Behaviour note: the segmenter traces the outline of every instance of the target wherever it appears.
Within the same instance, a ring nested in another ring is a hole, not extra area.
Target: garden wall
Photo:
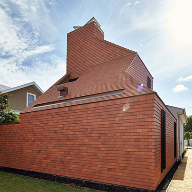
[[[127,186],[154,190],[163,176],[159,179],[155,179],[155,173],[159,178],[157,166],[157,158],[161,154],[159,150],[159,139],[158,135],[154,133],[155,94],[139,96],[114,100],[78,105],[61,108],[21,114],[20,118],[21,120],[20,124],[6,124],[0,125],[0,166],[59,175],[76,178]],[[167,169],[173,164],[173,160],[168,157],[167,161],[171,160]],[[123,109],[124,104],[129,104],[129,110],[127,107]],[[158,146],[154,139],[157,139]],[[168,150],[172,152],[172,148]]]

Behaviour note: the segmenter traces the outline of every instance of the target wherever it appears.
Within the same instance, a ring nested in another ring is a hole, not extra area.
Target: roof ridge
[[[105,43],[111,44],[114,45],[120,49],[124,49],[126,51],[130,51],[136,53],[138,53],[134,51],[126,48],[122,46],[116,44],[106,40],[99,39],[98,37],[93,37],[96,39]]]
[[[5,93],[13,91],[24,88],[30,86],[31,86],[31,85],[36,87],[38,92],[43,93],[45,92],[34,82],[36,81],[34,81],[24,84],[11,88],[7,89],[2,91],[2,93]]]
[[[1,84],[0,85],[0,92],[4,91],[11,88],[11,87]]]
[[[83,26],[74,26],[74,27],[79,27],[74,30],[73,30],[67,33],[67,34],[70,34],[70,33],[75,32],[81,29],[81,28],[83,28],[83,27],[87,27],[88,25],[94,24],[96,26],[99,28],[100,31],[104,34],[103,30],[100,28],[100,26],[99,26],[100,24],[98,22],[96,23],[95,21],[91,22],[84,25]],[[92,18],[93,19],[93,18]],[[98,23],[98,24],[97,24]],[[99,24],[99,25],[98,24]]]
[[[103,62],[104,63],[99,63],[89,67],[85,72],[87,72],[88,69],[92,67],[93,67],[107,63],[113,61],[126,57],[130,56],[134,54],[138,54],[136,53],[131,53],[131,54],[124,56],[114,59]]]

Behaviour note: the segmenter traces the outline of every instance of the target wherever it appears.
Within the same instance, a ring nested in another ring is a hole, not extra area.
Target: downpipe
[[[179,143],[178,141],[179,147],[179,151],[178,149],[179,154],[178,161],[182,162],[182,157],[180,144],[181,146],[182,142],[180,142],[180,115],[184,114],[184,112],[178,115],[178,139]]]

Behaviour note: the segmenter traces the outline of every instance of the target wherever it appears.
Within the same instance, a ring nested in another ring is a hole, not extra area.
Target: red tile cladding
[[[151,80],[151,88],[153,91],[153,78],[152,76],[144,64],[139,56],[140,55],[136,55],[134,59],[128,67],[127,66],[126,72],[129,74],[141,83],[143,83],[147,88],[147,76],[148,78],[148,75]]]
[[[59,80],[39,98],[28,107],[22,112],[29,112],[33,106],[43,104],[47,104],[58,101],[79,97],[96,94],[104,92],[112,91],[120,89],[125,89],[124,94],[120,97],[125,97],[129,96],[138,95],[137,90],[139,83],[143,83],[145,88],[147,84],[146,81],[148,76],[152,77],[143,63],[137,54],[137,53],[114,44],[103,40],[103,34],[98,26],[93,22],[92,22],[68,34],[68,45],[67,66],[67,70],[70,74],[70,78],[79,77],[78,81],[64,85],[69,89],[69,94],[65,97],[59,97],[59,92],[55,86],[63,79]],[[146,94],[151,92],[143,87],[141,94]],[[78,75],[74,76],[75,73],[78,73]]]
[[[128,49],[119,46],[104,40],[104,35],[100,30],[100,29],[94,22],[91,23],[80,28],[67,34],[67,73],[71,73],[70,74],[71,79],[75,78],[80,77],[82,73],[86,71],[89,67],[95,65],[109,61],[134,53],[136,53]]]

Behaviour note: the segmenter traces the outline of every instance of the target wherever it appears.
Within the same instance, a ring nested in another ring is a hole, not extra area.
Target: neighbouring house
[[[4,85],[0,85],[0,92],[4,93],[8,93],[9,95],[10,102],[9,104],[9,108],[14,110],[16,113],[20,114],[21,111],[27,107],[41,95],[45,92],[34,82],[30,82],[30,83],[25,84],[15,87],[12,88]]]
[[[189,139],[189,143],[188,144],[188,140],[184,140],[184,150],[188,149],[189,146],[192,145],[192,139]],[[186,138],[185,137],[185,139],[186,139]]]
[[[155,91],[153,91],[153,78],[143,62],[137,53],[125,48],[104,40],[104,33],[94,17],[83,26],[74,27],[75,30],[67,34],[67,73],[61,78],[42,95],[20,113],[20,124],[6,124],[0,125],[0,166],[59,175],[67,177],[145,189],[155,190],[177,160],[177,156],[175,152],[177,148],[175,129],[176,118]]]
[[[184,143],[184,132],[185,134],[184,128],[184,124],[188,123],[187,122],[187,118],[185,109],[172,106],[167,105],[168,109],[170,110],[177,120],[177,125],[175,122],[175,125],[174,125],[177,130],[177,161],[182,161],[182,156],[186,147]],[[175,129],[175,134],[176,134],[176,130]]]

